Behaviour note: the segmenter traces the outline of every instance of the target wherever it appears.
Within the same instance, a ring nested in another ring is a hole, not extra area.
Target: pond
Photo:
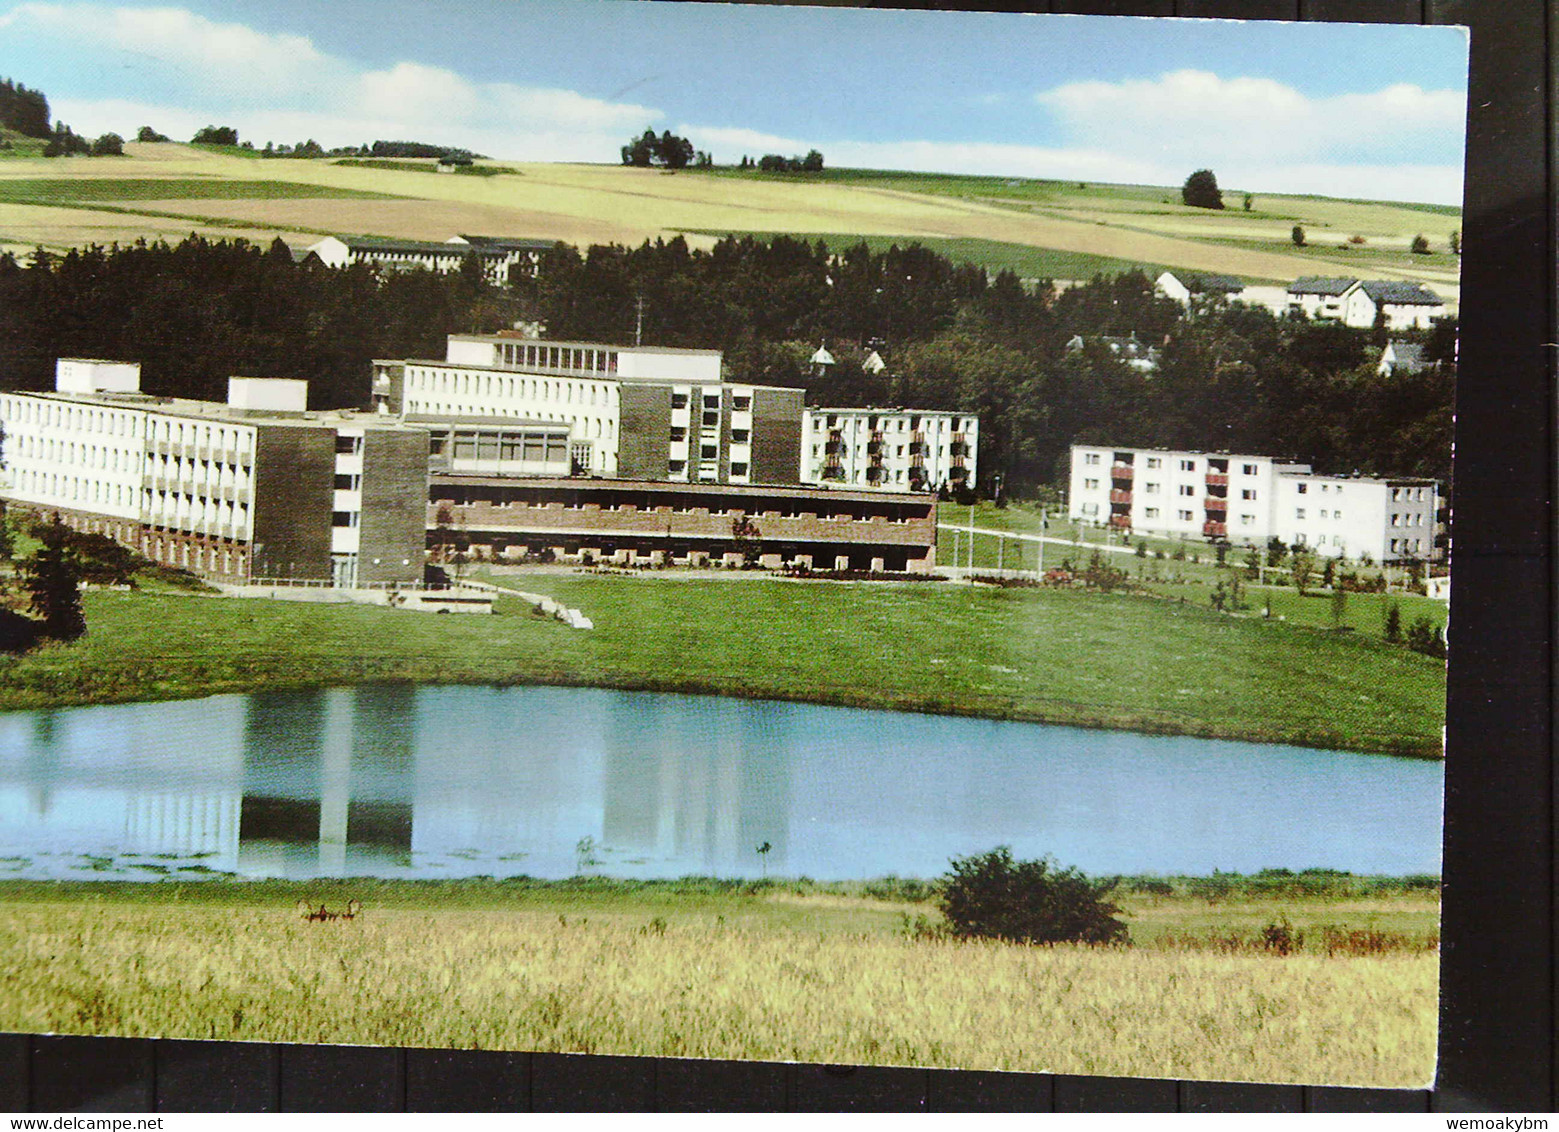
[[[364,687],[0,714],[0,878],[322,877],[607,876],[809,876],[818,880],[941,875],[951,857],[1009,844],[1018,857],[1048,856],[1096,875],[1326,868],[1373,874],[1438,873],[1440,864],[1443,767],[1437,762],[1290,747],[773,702],[580,688]]]

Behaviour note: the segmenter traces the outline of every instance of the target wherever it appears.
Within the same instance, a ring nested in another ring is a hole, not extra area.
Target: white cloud
[[[110,7],[92,4],[26,3],[0,18],[0,28],[19,34],[27,31],[66,38],[76,52],[109,49],[148,57],[204,89],[297,94],[329,82],[331,72],[342,65],[319,52],[305,36],[265,34],[239,24],[221,24],[183,9]]]
[[[131,67],[139,56],[154,60],[156,97],[142,101],[54,97],[54,114],[88,137],[111,130],[125,135],[146,123],[175,138],[187,138],[203,124],[233,125],[247,141],[297,142],[311,137],[330,147],[380,139],[435,141],[516,160],[615,161],[626,138],[664,115],[653,107],[595,99],[572,90],[473,82],[455,71],[407,60],[373,71],[323,52],[304,36],[265,34],[239,24],[222,24],[179,8],[122,8],[91,4],[26,3],[0,16],[0,31],[11,45],[29,42],[34,50],[71,50],[85,67],[102,66],[117,53]]]
[[[816,145],[830,166],[930,172],[945,172],[1051,180],[1178,186],[1197,165],[1139,147],[1123,152],[1102,147],[1058,147],[925,141],[884,142],[806,141],[753,131],[683,125],[677,130],[721,162],[735,162],[744,154],[756,157],[768,152],[799,156]],[[1462,170],[1458,164],[1404,164],[1285,161],[1279,158],[1271,160],[1247,158],[1215,164],[1220,185],[1227,189],[1450,204],[1459,204],[1462,196]]]
[[[1208,165],[1371,162],[1400,154],[1433,159],[1460,152],[1465,114],[1465,93],[1456,91],[1427,91],[1411,84],[1398,84],[1379,91],[1315,98],[1274,80],[1248,77],[1225,78],[1207,71],[1181,70],[1152,79],[1069,84],[1036,94],[1035,100],[1054,114],[1069,138],[1093,148],[1162,159],[1191,168]]]

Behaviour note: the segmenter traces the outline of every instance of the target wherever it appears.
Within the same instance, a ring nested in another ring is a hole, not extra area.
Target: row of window
[[[812,431],[841,428],[853,424],[858,428],[864,423],[868,431],[909,431],[918,432],[927,429],[945,429],[955,432],[965,432],[965,419],[960,417],[916,416],[905,417],[847,416],[838,413],[812,417]],[[975,426],[977,418],[969,418],[967,422],[971,432]]]
[[[1197,469],[1196,459],[1182,458],[1178,460],[1178,471],[1194,473]],[[1148,456],[1144,458],[1146,468],[1150,470],[1162,469],[1164,461],[1162,457]],[[1084,453],[1084,465],[1097,466],[1102,463],[1102,453]],[[1253,463],[1243,463],[1241,467],[1241,474],[1251,476],[1260,474],[1260,465]],[[1132,453],[1117,454],[1116,462],[1128,465],[1133,465]],[[1208,471],[1220,472],[1227,469],[1215,467],[1210,461]]]
[[[18,396],[0,398],[0,418],[21,425],[37,425],[47,429],[139,438],[175,444],[252,451],[253,430],[216,423],[207,423],[131,410],[120,410],[73,404],[46,398]]]
[[[408,367],[406,381],[406,393],[409,400],[413,390],[429,395],[477,397],[486,399],[543,401],[570,404],[609,406],[615,404],[615,386],[609,383],[564,379],[552,379],[483,373],[455,372]]]
[[[618,366],[618,351],[583,347],[565,347],[528,343],[498,343],[501,365],[545,369],[557,369],[603,373],[616,373]]]
[[[142,414],[78,405],[43,398],[21,397],[0,398],[0,418],[22,424],[33,424],[45,427],[132,437],[140,435]]]

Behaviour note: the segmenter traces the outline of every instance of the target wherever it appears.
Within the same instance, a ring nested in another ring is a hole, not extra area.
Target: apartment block
[[[1275,536],[1287,545],[1308,547],[1321,554],[1385,562],[1436,558],[1435,527],[1439,498],[1434,480],[1316,474],[1309,465],[1266,456],[1077,445],[1072,448],[1068,514],[1074,519],[1141,534],[1239,544],[1263,544]]]
[[[422,579],[428,432],[363,414],[307,412],[307,383],[277,379],[232,378],[226,403],[158,397],[140,392],[140,368],[133,363],[61,358],[53,393],[0,393],[0,419],[6,434],[6,468],[0,472],[0,493],[9,503],[43,514],[57,513],[75,528],[105,534],[156,561],[224,580],[276,579],[398,584]]]
[[[968,414],[901,409],[814,408],[803,411],[801,422],[803,483],[833,485],[903,492],[928,491],[972,485],[977,475],[978,418]]]
[[[571,474],[614,478],[740,484],[797,483],[802,390],[794,388],[724,382],[719,352],[540,340],[504,334],[489,336],[450,335],[444,360],[375,360],[372,393],[377,413],[415,421],[566,426]]]

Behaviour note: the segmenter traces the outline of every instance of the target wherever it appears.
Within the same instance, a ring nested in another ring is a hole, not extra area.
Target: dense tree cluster
[[[453,149],[449,146],[410,141],[395,141],[377,140],[370,146],[363,149],[364,154],[375,157],[398,158],[443,158],[448,155],[458,153],[473,156],[466,151]]]
[[[239,136],[236,128],[222,126],[209,125],[197,131],[191,139],[192,144],[235,146],[239,145]]]
[[[7,387],[50,389],[57,356],[122,358],[143,363],[143,387],[151,393],[224,400],[228,376],[242,374],[307,379],[315,406],[366,406],[369,365],[374,356],[442,356],[444,334],[456,331],[491,331],[508,325],[522,313],[508,296],[465,274],[387,273],[360,266],[340,270],[296,264],[280,240],[268,250],[243,241],[213,242],[193,236],[176,246],[142,243],[128,248],[75,250],[63,256],[35,252],[26,266],[0,255],[0,376]]]
[[[803,157],[792,156],[788,157],[778,154],[767,154],[758,159],[756,166],[760,171],[768,172],[796,173],[801,172],[810,173],[821,172],[824,167],[824,155],[819,151],[813,148]]]
[[[1062,483],[1069,446],[1079,442],[1292,455],[1328,471],[1449,477],[1455,324],[1421,335],[1437,365],[1417,374],[1378,375],[1370,331],[1276,316],[1265,309],[1215,302],[1184,311],[1137,271],[1063,288],[952,261],[918,245],[872,249],[863,243],[841,249],[784,236],[725,238],[705,252],[678,238],[628,247],[557,245],[543,255],[538,276],[495,288],[478,269],[441,275],[294,264],[286,248],[190,239],[180,244],[36,254],[24,265],[0,256],[0,376],[18,388],[47,388],[60,355],[141,360],[145,387],[151,392],[221,399],[231,373],[308,379],[315,406],[362,405],[373,357],[439,357],[446,333],[496,330],[523,319],[542,322],[552,338],[624,343],[640,328],[644,344],[721,349],[732,380],[803,386],[813,403],[906,406],[980,413],[982,476],[1001,474],[1008,488]],[[1101,338],[1130,335],[1159,349],[1159,368],[1144,373],[1119,358]],[[838,363],[821,372],[808,362],[822,341]],[[862,365],[872,349],[888,362],[879,372]]]
[[[653,130],[647,129],[644,134],[621,148],[621,163],[626,166],[646,167],[661,166],[672,169],[686,168],[695,158],[695,149],[688,139],[674,135],[668,130],[657,136]]]
[[[48,138],[52,133],[49,105],[46,97],[43,93],[7,79],[0,79],[0,127],[12,130],[29,137]]]

